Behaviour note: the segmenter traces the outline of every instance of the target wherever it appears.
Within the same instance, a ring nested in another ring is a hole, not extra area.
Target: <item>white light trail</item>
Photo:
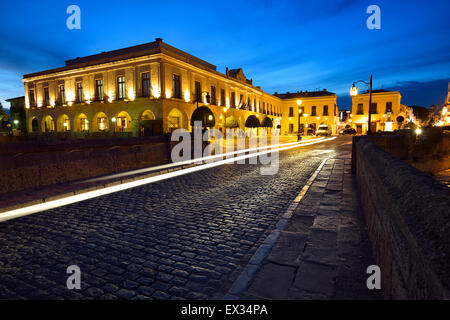
[[[146,178],[100,189],[66,197],[61,199],[54,200],[4,212],[0,213],[0,222],[9,220],[39,212],[48,210],[83,201],[140,186],[180,176],[191,173],[200,171],[246,159],[273,152],[275,150],[268,150],[255,153],[235,157],[184,169]],[[300,144],[291,145],[279,148],[275,151],[282,151],[303,146],[319,143],[336,139],[336,137],[330,138],[311,141]],[[201,159],[195,159],[198,161]]]
[[[74,183],[85,183],[106,180],[122,177],[144,173],[154,171],[162,170],[189,164],[198,163],[215,159],[221,159],[221,158],[233,155],[272,148],[276,148],[291,145],[304,144],[308,142],[318,141],[325,139],[322,137],[320,138],[312,139],[307,141],[293,142],[281,144],[265,146],[239,150],[231,152],[208,156],[184,161],[178,162],[155,166],[150,167],[141,169],[133,170],[121,173],[109,175],[91,179],[79,181]]]

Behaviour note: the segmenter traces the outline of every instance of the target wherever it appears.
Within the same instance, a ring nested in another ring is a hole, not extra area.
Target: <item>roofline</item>
[[[25,97],[26,96],[22,96],[13,98],[5,99],[5,101],[9,102],[15,100],[24,99]]]
[[[195,65],[199,65],[210,70],[216,71],[216,66],[207,62],[188,53],[163,42],[160,40],[157,41],[115,50],[100,53],[70,60],[66,60],[66,66],[23,75],[23,79],[52,74],[64,71],[80,69],[81,68],[93,66],[99,66],[108,63],[153,55],[159,53],[163,53],[176,58],[182,57],[186,59],[188,63]],[[137,48],[140,47],[144,47],[141,51],[119,53],[118,52],[133,48]],[[113,56],[101,58],[101,55],[113,54]],[[95,58],[91,61],[89,58]],[[95,59],[96,55],[99,59]],[[79,63],[75,62],[79,59]],[[118,53],[117,56],[113,53]]]
[[[381,92],[372,92],[372,95],[379,94],[377,95],[384,94],[400,94],[400,95],[402,94],[398,91],[385,91]],[[369,95],[369,92],[365,93],[358,94],[355,96],[352,97],[356,97],[362,95]]]
[[[261,89],[259,86],[255,86],[246,82],[244,82],[213,69],[194,63],[190,61],[181,60],[179,56],[167,54],[169,53],[165,51],[158,53],[153,53],[156,55],[160,55],[160,58],[164,58],[164,56],[183,62],[191,64],[192,66],[200,69],[206,72],[210,72],[216,75],[232,81],[238,84],[244,85],[258,91],[262,94],[268,95],[278,100],[283,101],[282,99]],[[21,81],[25,82],[29,80],[32,81],[31,78],[38,77],[55,75],[60,72],[71,71],[75,72],[79,69],[86,68],[98,67],[100,68],[104,65],[114,62],[114,61],[109,61],[107,62],[98,63],[90,65],[79,65],[67,67],[62,67],[41,72],[25,75],[23,80]],[[122,61],[133,59],[145,58],[147,56],[141,56],[137,57],[131,57],[124,59],[119,59],[115,61]],[[167,46],[174,48],[168,45]],[[173,48],[177,50],[179,49]],[[186,54],[190,56],[192,55]]]
[[[283,101],[292,100],[311,99],[320,98],[333,97],[337,97],[337,94],[335,93],[329,92],[329,94],[325,94],[317,96],[301,96],[286,98],[282,98],[278,96],[280,95],[272,95],[282,100]]]

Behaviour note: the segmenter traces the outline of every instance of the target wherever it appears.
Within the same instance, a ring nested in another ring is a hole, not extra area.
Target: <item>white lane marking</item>
[[[61,199],[54,200],[4,212],[0,213],[0,222],[1,222],[27,215],[56,208],[94,198],[132,188],[156,182],[191,173],[231,163],[269,153],[274,152],[274,150],[268,150],[255,153],[235,157],[214,162],[183,169],[133,181],[124,183],[119,185],[111,186],[100,189],[66,197]],[[336,139],[335,137],[312,142],[279,148],[275,151],[281,151]]]
[[[198,158],[193,159],[174,163],[166,164],[162,165],[154,166],[147,168],[139,169],[111,175],[75,182],[75,184],[92,182],[111,179],[132,175],[154,171],[166,169],[194,163],[216,159],[220,159],[224,157],[249,152],[284,146],[300,144],[304,144],[308,142],[316,141],[325,139],[322,137],[318,138],[304,141],[287,143],[260,147],[246,149],[225,153]]]

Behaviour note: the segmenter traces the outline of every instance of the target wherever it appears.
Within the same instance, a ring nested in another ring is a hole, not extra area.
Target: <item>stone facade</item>
[[[214,114],[216,128],[222,130],[226,126],[236,126],[245,130],[245,121],[251,115],[258,117],[261,122],[266,116],[272,120],[273,129],[279,129],[282,134],[297,131],[295,117],[290,116],[290,109],[297,99],[289,99],[266,93],[259,87],[253,85],[253,79],[247,79],[241,69],[226,70],[225,74],[218,72],[215,66],[169,45],[158,38],[153,42],[137,46],[66,61],[66,66],[59,68],[25,75],[23,79],[27,112],[27,130],[39,134],[46,132],[69,132],[78,134],[98,132],[129,132],[131,136],[154,135],[170,132],[177,128],[184,128],[190,130],[190,118],[197,105],[207,105]],[[309,100],[318,106],[317,116],[310,118],[309,122],[318,124],[328,121],[334,132],[335,117],[337,110],[335,94],[329,93],[318,98],[313,95],[302,99],[307,106]],[[323,105],[328,105],[328,117],[322,111]]]

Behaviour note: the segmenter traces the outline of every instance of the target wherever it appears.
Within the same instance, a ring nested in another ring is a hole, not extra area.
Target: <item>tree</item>
[[[396,119],[398,124],[398,128],[401,129],[401,127],[405,119],[403,116],[398,116]]]
[[[273,127],[273,123],[271,119],[269,117],[265,117],[262,122],[261,124],[261,128],[262,127],[270,128]]]
[[[260,122],[258,118],[254,115],[250,115],[247,119],[245,123],[245,127],[250,128],[255,128],[260,127]]]
[[[194,110],[194,111],[191,118],[191,126],[195,127],[194,126],[194,122],[199,121],[201,121],[202,125],[202,128],[210,127],[214,127],[215,125],[215,118],[213,113],[208,107],[204,106],[203,106]]]
[[[413,129],[413,130],[417,128],[417,125],[416,124],[412,122],[408,122],[404,127],[406,129]]]
[[[225,121],[225,127],[228,128],[238,128],[239,126],[239,124],[237,120],[232,116],[228,117],[227,117]]]
[[[0,127],[2,128],[6,127],[6,125],[9,119],[9,114],[4,110],[2,105],[0,101]]]
[[[418,120],[422,123],[426,123],[429,119],[430,113],[429,109],[419,106],[411,106],[413,109],[414,116],[415,116],[417,120]]]

